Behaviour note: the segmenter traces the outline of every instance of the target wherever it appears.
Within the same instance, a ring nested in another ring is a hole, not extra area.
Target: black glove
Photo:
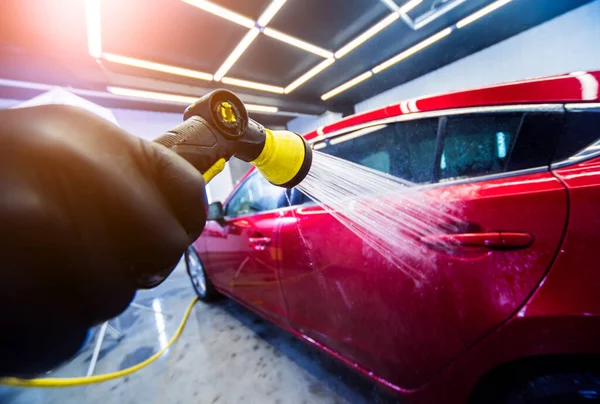
[[[82,343],[89,327],[119,314],[129,305],[138,286],[136,280],[142,272],[146,281],[154,282],[152,274],[168,273],[174,268],[184,251],[200,234],[205,224],[206,202],[203,178],[190,164],[163,146],[135,138],[117,127],[80,109],[62,106],[44,106],[22,109],[0,111],[0,335],[0,375],[32,373],[53,367],[76,352]]]

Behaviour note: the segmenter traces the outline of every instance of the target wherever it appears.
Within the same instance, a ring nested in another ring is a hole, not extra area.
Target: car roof
[[[416,112],[424,112],[458,108],[516,104],[564,103],[565,102],[590,102],[599,100],[600,71],[582,72],[584,71],[560,75],[519,81],[443,94],[427,96],[404,101],[381,108],[349,116],[329,125],[326,125],[304,135],[307,140],[313,139],[319,136],[370,122]]]

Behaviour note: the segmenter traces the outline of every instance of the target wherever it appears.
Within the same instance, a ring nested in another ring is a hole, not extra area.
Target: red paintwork
[[[436,201],[441,194],[461,215],[467,229],[463,235],[429,234],[414,240],[411,248],[422,249],[422,259],[415,260],[415,254],[406,255],[403,268],[393,266],[318,206],[297,207],[227,220],[224,224],[209,222],[195,245],[210,276],[218,289],[401,395],[408,403],[465,402],[478,380],[498,365],[524,357],[552,354],[600,354],[600,273],[595,248],[600,239],[600,158],[557,170],[472,183],[440,185],[427,191]],[[567,75],[420,99],[415,102],[419,110],[509,103],[583,101],[581,80]],[[322,129],[325,133],[399,113],[409,105],[405,103],[345,119]],[[418,270],[425,278],[415,279],[402,269]],[[600,80],[598,72],[588,74]]]
[[[596,79],[596,87],[600,81],[600,71],[584,73],[589,76],[564,75],[520,81],[447,94],[429,96],[367,112],[350,116],[339,121],[321,128],[322,133],[326,134],[375,120],[398,116],[404,113],[422,112],[456,108],[512,104],[570,102],[591,101],[600,99],[597,91],[593,94],[586,88],[585,79],[591,80],[592,86]],[[305,135],[308,140],[318,136],[316,130]]]

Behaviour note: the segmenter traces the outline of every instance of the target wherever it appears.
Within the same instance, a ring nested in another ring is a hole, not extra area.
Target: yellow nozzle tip
[[[218,110],[220,115],[223,122],[232,123],[237,121],[235,112],[234,111],[233,107],[228,101],[224,101],[219,104]]]
[[[272,184],[289,188],[296,186],[299,182],[303,180],[310,168],[312,160],[312,150],[306,144],[302,137],[292,132],[286,131],[278,131],[272,132],[267,129],[265,145],[263,150],[257,159],[250,162],[255,165],[264,177]]]

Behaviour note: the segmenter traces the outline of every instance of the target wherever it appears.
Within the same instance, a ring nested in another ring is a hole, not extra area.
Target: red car
[[[186,262],[199,296],[209,299],[219,293],[230,297],[401,395],[406,402],[481,403],[575,402],[600,400],[600,254],[600,166],[600,71],[574,73],[410,100],[346,118],[305,135],[314,148],[420,184],[432,184],[424,189],[431,195],[452,195],[462,203],[462,221],[453,232],[427,237],[430,254],[420,265],[429,274],[426,282],[417,283],[369,247],[361,239],[297,190],[287,191],[270,185],[257,172],[249,171],[225,202],[210,204],[207,228],[186,254]],[[435,242],[452,237],[452,249],[435,249]]]

